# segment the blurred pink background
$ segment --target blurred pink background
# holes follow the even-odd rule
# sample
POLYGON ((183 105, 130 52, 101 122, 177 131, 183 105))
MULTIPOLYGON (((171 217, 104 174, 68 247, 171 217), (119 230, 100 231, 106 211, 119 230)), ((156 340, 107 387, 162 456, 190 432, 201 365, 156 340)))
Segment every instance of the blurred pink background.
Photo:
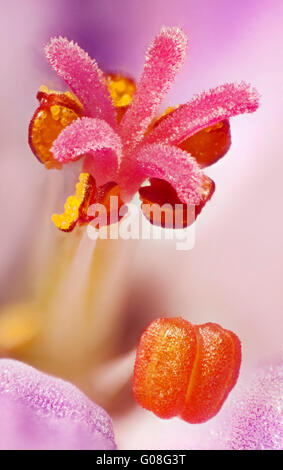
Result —
MULTIPOLYGON (((128 287, 129 296, 121 321, 124 325, 123 346, 125 352, 135 347, 141 332, 151 319, 164 314, 184 317, 195 323, 216 322, 238 334, 243 344, 243 370, 280 358, 282 354, 282 305, 283 251, 282 192, 283 64, 283 5, 281 0, 248 0, 244 2, 229 2, 222 0, 115 0, 93 1, 57 0, 24 2, 12 0, 5 5, 5 12, 1 18, 1 121, 0 142, 1 253, 0 289, 1 304, 21 297, 25 288, 25 274, 30 252, 37 235, 36 220, 47 182, 54 177, 55 172, 46 172, 33 156, 27 144, 27 127, 36 105, 35 95, 41 83, 60 89, 60 81, 45 63, 42 47, 51 35, 59 34, 75 40, 93 56, 104 70, 118 70, 137 77, 141 70, 146 49, 162 25, 178 25, 190 36, 189 57, 163 106, 185 102, 195 93, 228 81, 244 80, 252 83, 262 95, 260 109, 256 114, 241 116, 231 121, 232 147, 227 156, 206 172, 216 181, 216 193, 197 221, 195 247, 189 252, 177 252, 172 241, 142 241, 136 243, 135 256, 129 257, 130 283, 128 287)), ((143 410, 137 408, 130 413, 118 417, 114 422, 119 448, 176 447, 172 423, 181 435, 193 427, 176 420, 164 423, 143 410), (145 432, 150 426, 153 432, 145 432)), ((196 426, 191 436, 196 440, 200 426, 196 426)))

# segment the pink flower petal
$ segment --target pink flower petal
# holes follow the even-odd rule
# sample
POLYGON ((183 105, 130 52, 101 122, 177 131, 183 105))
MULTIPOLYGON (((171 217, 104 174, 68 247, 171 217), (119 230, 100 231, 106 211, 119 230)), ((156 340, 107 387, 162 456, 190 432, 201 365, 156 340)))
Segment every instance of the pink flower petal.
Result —
POLYGON ((252 373, 245 380, 232 397, 229 406, 224 410, 212 432, 213 439, 212 444, 216 448, 228 450, 282 450, 283 446, 283 409, 282 405, 283 397, 283 366, 281 362, 270 366, 257 369, 252 373))
POLYGON ((201 197, 201 189, 203 181, 203 174, 194 158, 184 151, 176 147, 162 144, 154 144, 141 147, 136 156, 136 169, 135 173, 131 172, 123 172, 123 184, 119 183, 126 194, 121 195, 126 199, 134 194, 146 178, 158 178, 166 181, 171 184, 176 191, 182 203, 196 205, 200 203, 201 197))
POLYGON ((116 448, 111 420, 106 411, 86 397, 82 392, 73 385, 61 379, 50 376, 41 372, 26 364, 11 359, 0 359, 0 449, 22 450, 27 449, 66 449, 112 450, 116 448))
POLYGON ((137 85, 137 89, 132 102, 121 123, 121 130, 125 146, 125 151, 128 152, 142 139, 143 135, 151 121, 155 115, 164 95, 168 91, 170 86, 184 61, 187 47, 187 39, 184 33, 178 28, 174 27, 170 28, 162 28, 160 34, 156 37, 147 54, 143 73, 137 85))
POLYGON ((154 143, 161 142, 173 144, 178 144, 187 138, 204 128, 212 125, 222 120, 227 119, 238 114, 254 112, 258 108, 259 102, 259 96, 256 90, 246 83, 242 82, 238 84, 231 83, 223 85, 197 95, 191 100, 178 108, 158 125, 145 139, 145 143, 154 143))
POLYGON ((111 180, 115 179, 121 155, 122 147, 120 138, 106 122, 99 119, 84 117, 74 121, 71 125, 67 126, 60 134, 53 144, 51 151, 52 151, 55 159, 63 163, 67 163, 83 155, 88 154, 92 154, 92 168, 95 170, 93 175, 99 185, 111 180))
POLYGON ((103 78, 103 73, 99 68, 95 60, 91 59, 88 54, 72 41, 70 42, 65 38, 60 37, 51 39, 50 43, 45 48, 45 54, 51 65, 54 69, 66 82, 84 106, 85 112, 88 116, 102 118, 112 125, 116 125, 116 116, 113 104, 105 82, 103 78))

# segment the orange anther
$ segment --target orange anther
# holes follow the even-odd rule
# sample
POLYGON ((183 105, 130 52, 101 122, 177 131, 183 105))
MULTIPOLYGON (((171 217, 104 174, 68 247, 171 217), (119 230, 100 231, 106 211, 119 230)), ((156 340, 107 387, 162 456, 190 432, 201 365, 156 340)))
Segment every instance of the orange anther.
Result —
POLYGON ((61 168, 63 165, 55 160, 50 150, 54 141, 65 127, 79 117, 83 115, 83 108, 76 98, 70 92, 62 93, 57 93, 49 90, 45 87, 41 87, 37 95, 40 105, 35 112, 29 126, 29 143, 32 150, 41 163, 44 163, 47 169, 54 168, 61 168))
POLYGON ((186 421, 192 423, 201 423, 211 418, 219 411, 227 396, 237 381, 241 360, 241 348, 239 339, 235 334, 216 324, 210 323, 198 326, 180 318, 162 318, 155 321, 146 329, 141 338, 137 351, 134 374, 133 387, 134 395, 138 403, 143 407, 154 412, 158 417, 165 418, 179 416, 186 421))

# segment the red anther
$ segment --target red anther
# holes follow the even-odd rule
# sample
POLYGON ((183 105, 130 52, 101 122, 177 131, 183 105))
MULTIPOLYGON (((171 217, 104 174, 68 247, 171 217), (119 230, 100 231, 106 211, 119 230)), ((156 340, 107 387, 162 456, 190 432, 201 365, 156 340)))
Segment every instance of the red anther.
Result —
POLYGON ((141 207, 146 218, 153 224, 162 226, 164 228, 184 228, 192 224, 200 213, 208 200, 210 200, 215 190, 215 183, 208 176, 204 175, 201 197, 201 202, 195 206, 187 206, 186 204, 182 204, 174 188, 166 181, 155 178, 150 179, 150 185, 148 186, 141 187, 139 191, 140 198, 142 202, 141 207))

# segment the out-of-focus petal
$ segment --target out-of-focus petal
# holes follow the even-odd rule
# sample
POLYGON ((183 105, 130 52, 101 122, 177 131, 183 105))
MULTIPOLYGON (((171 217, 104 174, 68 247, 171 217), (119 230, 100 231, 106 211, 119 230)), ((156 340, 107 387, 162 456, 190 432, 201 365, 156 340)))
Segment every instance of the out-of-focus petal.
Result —
POLYGON ((102 72, 98 66, 95 60, 91 59, 88 54, 75 43, 64 38, 60 37, 54 37, 45 48, 45 53, 48 60, 53 68, 67 83, 83 105, 86 114, 92 117, 102 118, 112 125, 116 124, 116 116, 114 107, 102 72))
POLYGON ((44 374, 25 364, 11 360, 1 359, 0 364, 0 408, 1 412, 0 429, 0 449, 116 449, 111 420, 103 409, 89 400, 85 395, 74 386, 62 380, 44 374))
POLYGON ((142 139, 143 135, 156 113, 165 94, 174 80, 184 61, 187 47, 187 40, 186 35, 178 28, 172 27, 170 28, 162 28, 160 33, 154 40, 147 54, 143 73, 137 85, 137 89, 130 106, 122 120, 121 125, 121 130, 125 146, 126 152, 138 143, 142 139))
POLYGON ((145 143, 152 143, 163 142, 177 145, 192 135, 206 127, 211 126, 218 122, 232 117, 239 114, 255 112, 259 104, 259 96, 257 91, 248 84, 242 82, 238 84, 229 83, 199 94, 185 104, 179 107, 169 115, 157 126, 149 133, 145 139, 145 143))
POLYGON ((139 188, 142 182, 147 178, 156 178, 167 181, 176 191, 181 203, 196 205, 201 201, 201 188, 203 180, 203 174, 195 160, 189 154, 174 146, 159 144, 142 146, 135 156, 135 160, 136 170, 133 177, 131 172, 127 176, 127 180, 123 182, 123 186, 128 194, 134 194, 139 188))
POLYGON ((221 419, 217 428, 212 434, 216 440, 215 446, 226 449, 245 450, 282 450, 283 446, 283 365, 278 365, 262 369, 256 372, 246 386, 242 386, 238 391, 221 419))
POLYGON ((119 137, 105 121, 98 119, 84 117, 77 120, 62 131, 54 143, 51 150, 56 160, 63 163, 66 163, 86 154, 92 154, 92 167, 93 173, 92 175, 95 179, 98 185, 103 184, 109 181, 115 180, 115 178, 122 150, 121 142, 119 137))

